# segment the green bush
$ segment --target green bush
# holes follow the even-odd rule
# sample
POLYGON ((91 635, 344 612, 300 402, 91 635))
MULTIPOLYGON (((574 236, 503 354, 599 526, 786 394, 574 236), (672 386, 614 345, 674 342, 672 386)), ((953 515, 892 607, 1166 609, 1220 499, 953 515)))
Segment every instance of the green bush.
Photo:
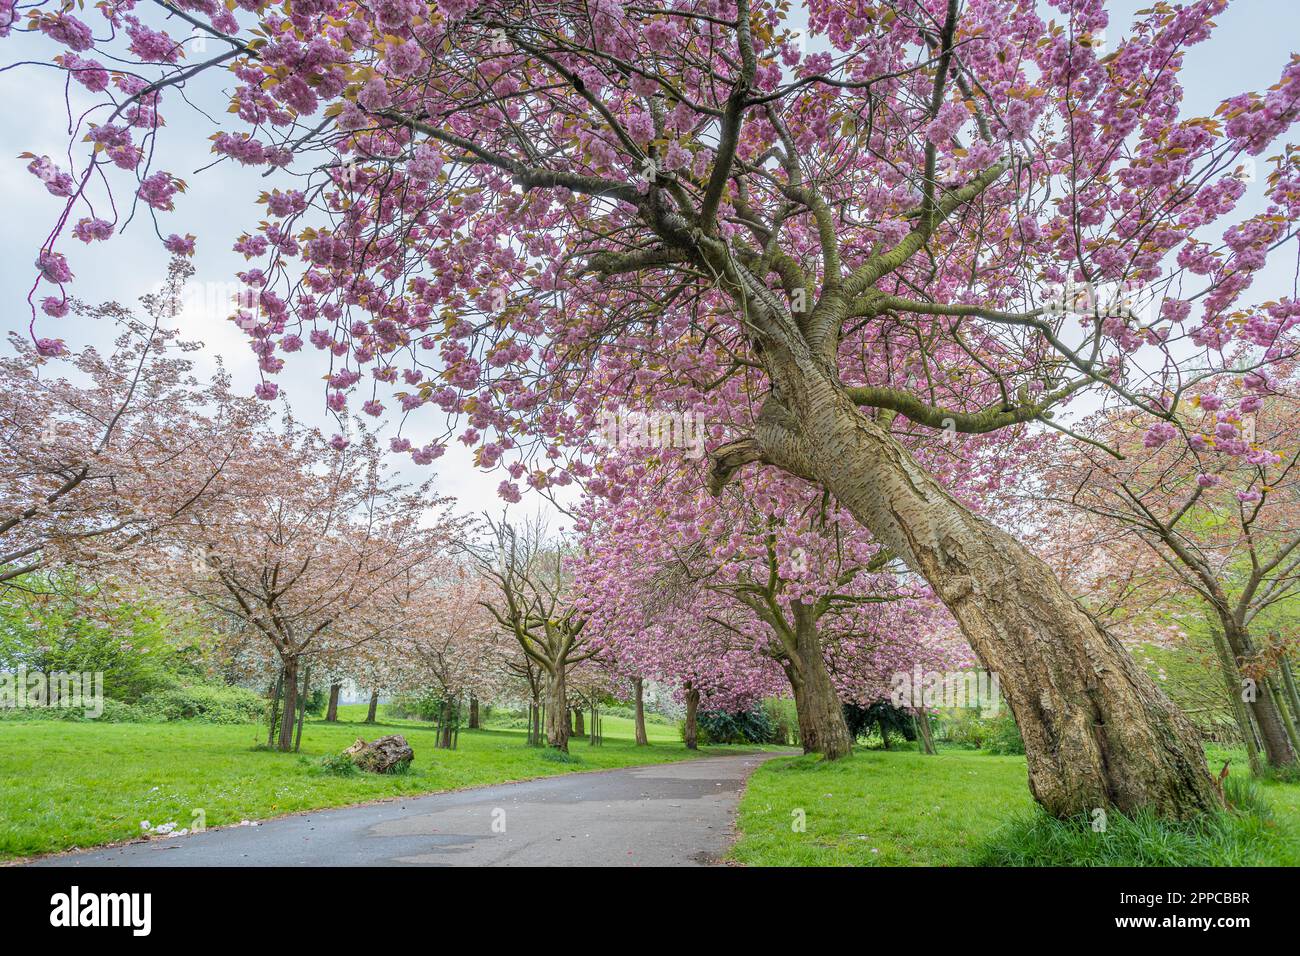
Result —
POLYGON ((340 752, 324 755, 318 762, 315 768, 317 772, 335 776, 352 776, 361 772, 350 756, 340 752))
POLYGON ((140 701, 137 709, 151 719, 163 721, 194 720, 219 724, 236 724, 260 721, 266 713, 266 700, 259 695, 244 688, 221 685, 191 685, 147 694, 140 701))
POLYGON ((19 722, 42 721, 80 721, 86 719, 82 709, 78 708, 46 707, 0 707, 0 720, 9 720, 19 722))
POLYGON ((997 755, 1024 755, 1024 745, 1017 725, 1009 710, 1004 708, 996 717, 984 717, 976 710, 949 710, 942 713, 939 722, 939 738, 948 743, 997 755))
POLYGON ((783 745, 799 745, 800 739, 797 714, 793 700, 785 698, 768 698, 763 701, 763 710, 773 725, 772 743, 783 745))
POLYGON ((104 602, 106 595, 64 573, 49 579, 32 581, 34 594, 15 589, 6 593, 0 603, 0 670, 26 669, 39 672, 102 673, 104 696, 127 703, 136 703, 144 694, 202 680, 204 634, 198 622, 178 609, 128 596, 114 595, 112 602, 104 602), (92 601, 101 612, 90 615, 86 609, 92 601))
POLYGON ((701 711, 697 717, 697 735, 699 744, 729 744, 742 743, 765 744, 773 742, 776 735, 776 727, 771 717, 762 708, 743 712, 731 713, 716 711, 701 711))
MULTIPOLYGON (((438 694, 428 692, 417 694, 410 693, 396 696, 386 707, 386 714, 395 718, 437 722, 442 719, 444 698, 438 694)), ((458 701, 452 701, 451 717, 454 724, 460 727, 462 718, 467 719, 469 709, 458 701)))
POLYGON ((1025 755, 1024 743, 1017 725, 1008 709, 989 721, 990 727, 983 748, 988 753, 998 755, 1025 755))

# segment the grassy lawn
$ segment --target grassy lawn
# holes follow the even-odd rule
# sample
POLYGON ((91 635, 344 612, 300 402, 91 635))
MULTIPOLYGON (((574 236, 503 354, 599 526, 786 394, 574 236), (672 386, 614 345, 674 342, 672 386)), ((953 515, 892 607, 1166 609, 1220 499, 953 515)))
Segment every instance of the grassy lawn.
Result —
MULTIPOLYGON (((365 706, 344 706, 337 725, 309 719, 304 729, 300 755, 253 750, 266 736, 265 727, 195 723, 113 724, 90 722, 0 722, 0 860, 136 838, 142 821, 190 826, 194 809, 203 809, 208 828, 305 810, 566 773, 688 759, 695 755, 683 748, 673 726, 649 724, 650 747, 635 747, 631 721, 613 717, 604 719, 605 744, 593 749, 584 738, 571 741, 572 764, 547 760, 539 749, 525 746, 523 730, 493 729, 462 731, 456 751, 434 749, 431 724, 380 717, 378 725, 364 725, 365 706), (405 734, 417 758, 407 774, 336 776, 319 771, 319 757, 348 747, 359 735, 371 740, 388 733, 405 734)), ((706 748, 701 753, 739 752, 733 748, 706 748)))
MULTIPOLYGON (((858 751, 844 761, 823 764, 817 757, 777 758, 755 770, 741 804, 737 828, 740 836, 730 856, 743 864, 784 866, 885 865, 948 866, 973 865, 983 846, 999 829, 1033 818, 1034 805, 1028 790, 1024 758, 945 749, 933 757, 910 751, 858 751), (796 810, 803 810, 806 832, 795 832, 796 810)), ((1259 788, 1275 819, 1267 825, 1267 847, 1251 856, 1251 862, 1300 866, 1300 785, 1264 781, 1259 788)), ((1234 773, 1244 774, 1245 759, 1235 754, 1234 773)), ((1225 758, 1216 750, 1208 756, 1216 770, 1225 758)))

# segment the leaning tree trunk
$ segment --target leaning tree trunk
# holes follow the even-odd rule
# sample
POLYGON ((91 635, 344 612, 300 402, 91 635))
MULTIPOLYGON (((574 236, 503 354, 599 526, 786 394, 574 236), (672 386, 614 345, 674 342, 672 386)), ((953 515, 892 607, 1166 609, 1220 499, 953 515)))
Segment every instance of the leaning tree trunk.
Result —
POLYGON ((635 695, 635 742, 637 746, 648 746, 648 738, 645 721, 643 695, 643 680, 640 676, 633 679, 635 695))
POLYGON ((379 699, 379 692, 377 689, 372 691, 365 723, 372 724, 376 722, 378 701, 379 699))
POLYGON ((697 716, 700 694, 698 690, 688 685, 686 690, 685 701, 686 707, 683 731, 683 740, 686 748, 692 750, 698 749, 698 739, 697 716))
POLYGON ((791 604, 795 625, 795 645, 791 656, 798 676, 797 684, 792 680, 800 726, 805 738, 804 752, 817 751, 827 760, 836 760, 850 755, 853 741, 847 726, 842 705, 827 669, 813 610, 802 602, 796 601, 791 604))
POLYGON ((1195 729, 1123 648, 1069 596, 1044 562, 1011 537, 952 498, 885 429, 859 412, 830 370, 799 341, 763 350, 774 381, 773 397, 762 411, 753 438, 716 450, 715 487, 740 465, 759 458, 822 483, 877 539, 922 575, 952 614, 982 665, 996 674, 1025 741, 1030 789, 1044 809, 1060 818, 1110 807, 1129 814, 1145 808, 1167 817, 1187 818, 1220 806, 1195 729))
POLYGON ((342 684, 335 682, 330 685, 330 691, 328 705, 325 720, 328 722, 337 722, 338 718, 338 712, 339 700, 342 684))
POLYGON ((546 739, 549 746, 565 752, 568 752, 569 726, 569 710, 567 697, 565 669, 558 665, 553 672, 548 672, 547 678, 545 714, 546 726, 546 739))
POLYGON ((288 752, 293 749, 294 730, 297 717, 298 686, 298 662, 296 658, 290 658, 284 662, 284 691, 277 746, 280 751, 288 752))
MULTIPOLYGON (((1247 705, 1253 715, 1260 734, 1260 740, 1267 763, 1275 768, 1296 764, 1296 754, 1289 738, 1285 722, 1269 681, 1262 678, 1253 681, 1253 697, 1243 688, 1237 692, 1243 694, 1247 705)), ((1252 658, 1256 652, 1248 631, 1238 625, 1232 615, 1219 614, 1225 639, 1237 663, 1252 658)))

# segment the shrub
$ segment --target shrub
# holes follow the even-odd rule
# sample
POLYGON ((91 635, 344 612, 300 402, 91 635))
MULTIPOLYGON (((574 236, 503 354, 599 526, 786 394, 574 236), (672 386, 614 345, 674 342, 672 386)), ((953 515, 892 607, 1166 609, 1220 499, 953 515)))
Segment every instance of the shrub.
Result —
POLYGON ((1017 725, 1009 711, 1005 711, 999 716, 989 720, 989 731, 984 742, 983 749, 990 754, 1001 755, 1023 755, 1025 751, 1023 740, 1017 725))
POLYGON ((198 720, 210 723, 225 724, 249 723, 261 720, 265 714, 266 702, 261 696, 247 689, 223 685, 193 685, 146 694, 141 700, 137 709, 155 720, 198 720))
POLYGON ((336 776, 351 776, 360 773, 359 769, 350 756, 340 752, 325 755, 318 761, 317 766, 319 772, 336 776))
POLYGON ((697 717, 698 743, 703 744, 730 744, 741 743, 764 744, 773 742, 777 730, 770 716, 761 708, 755 710, 733 713, 714 711, 700 712, 697 717))
POLYGON ((772 743, 784 745, 798 745, 800 741, 797 713, 792 699, 781 698, 766 698, 763 703, 763 710, 773 725, 772 743))
POLYGON ((855 740, 869 736, 880 729, 882 723, 888 732, 902 737, 907 740, 914 740, 916 735, 913 719, 910 713, 894 706, 887 701, 878 701, 867 706, 849 703, 843 705, 845 720, 851 736, 855 740))

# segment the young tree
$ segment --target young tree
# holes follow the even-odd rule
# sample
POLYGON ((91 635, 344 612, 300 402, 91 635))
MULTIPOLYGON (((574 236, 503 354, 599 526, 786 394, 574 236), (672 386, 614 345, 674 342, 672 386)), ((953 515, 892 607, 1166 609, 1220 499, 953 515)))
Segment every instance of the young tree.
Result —
POLYGON ((318 432, 299 429, 289 420, 282 432, 251 436, 240 495, 231 495, 218 506, 190 514, 186 522, 173 528, 173 540, 183 555, 203 555, 197 565, 186 559, 164 564, 170 584, 196 601, 230 617, 270 644, 283 669, 284 705, 278 740, 279 750, 291 749, 299 676, 304 663, 321 656, 334 657, 400 634, 422 610, 420 591, 437 587, 438 578, 427 572, 444 561, 460 524, 446 512, 447 500, 434 498, 427 485, 413 488, 391 482, 384 473, 375 443, 326 442, 318 432))
MULTIPOLYGON (((242 275, 262 310, 249 333, 268 376, 307 338, 340 357, 334 406, 373 364, 376 388, 404 369, 403 410, 430 404, 465 416, 481 462, 542 487, 584 477, 581 461, 564 466, 562 448, 587 441, 602 395, 665 396, 722 389, 763 410, 710 447, 717 489, 750 465, 813 479, 935 590, 986 667, 997 671, 1026 743, 1032 792, 1060 816, 1104 806, 1187 817, 1218 804, 1191 725, 1024 545, 961 505, 896 439, 900 428, 979 433, 1051 418, 1056 407, 1090 390, 1164 416, 1163 394, 1183 358, 1223 367, 1220 345, 1276 318, 1275 340, 1288 352, 1295 303, 1256 307, 1243 297, 1270 252, 1293 241, 1300 152, 1283 147, 1263 187, 1267 208, 1238 222, 1230 219, 1247 187, 1235 170, 1267 150, 1300 116, 1300 60, 1282 65, 1281 81, 1264 94, 1233 91, 1214 117, 1184 115, 1179 77, 1187 48, 1208 39, 1226 0, 1152 4, 1110 54, 1100 49, 1108 15, 1098 1, 1054 0, 1064 22, 1049 23, 1019 0, 808 0, 808 26, 830 49, 810 54, 796 40, 786 4, 755 0, 634 6, 567 0, 532 8, 490 0, 443 0, 437 5, 321 0, 268 2, 254 19, 223 8, 158 1, 162 12, 206 32, 221 50, 202 62, 180 65, 182 45, 122 7, 103 9, 123 41, 100 44, 74 14, 37 4, 25 26, 67 47, 56 64, 101 102, 86 115, 94 153, 72 172, 36 156, 29 167, 67 206, 38 255, 39 282, 61 287, 72 273, 58 246, 66 233, 97 242, 117 226, 92 214, 72 223, 113 162, 124 168, 140 203, 167 211, 185 184, 153 162, 162 96, 213 68, 232 67, 231 126, 212 138, 220 156, 282 174, 286 189, 262 195, 271 215, 237 244, 265 264, 242 275), (1132 304, 1065 308, 1050 285, 1140 283, 1153 307, 1144 318, 1132 304), (114 83, 89 50, 133 64, 114 83)), ((441 444, 400 441, 420 461, 433 460, 441 444)))
MULTIPOLYGON (((563 542, 547 542, 546 531, 540 520, 529 522, 520 530, 507 523, 486 518, 487 539, 465 545, 467 551, 492 592, 480 602, 504 632, 512 636, 527 659, 539 668, 545 679, 545 734, 548 745, 567 753, 570 730, 567 682, 569 669, 594 657, 583 633, 586 620, 574 604, 571 575, 565 565, 568 554, 563 542)), ((531 667, 524 668, 533 684, 531 667)))
MULTIPOLYGON (((422 581, 418 597, 421 607, 406 612, 403 636, 391 642, 394 652, 409 657, 411 689, 435 693, 442 705, 443 746, 450 746, 451 729, 462 702, 476 694, 492 695, 501 683, 502 660, 510 637, 502 634, 484 608, 487 581, 461 565, 449 564, 431 586, 422 581)), ((421 577, 431 574, 431 569, 421 568, 421 577)))

